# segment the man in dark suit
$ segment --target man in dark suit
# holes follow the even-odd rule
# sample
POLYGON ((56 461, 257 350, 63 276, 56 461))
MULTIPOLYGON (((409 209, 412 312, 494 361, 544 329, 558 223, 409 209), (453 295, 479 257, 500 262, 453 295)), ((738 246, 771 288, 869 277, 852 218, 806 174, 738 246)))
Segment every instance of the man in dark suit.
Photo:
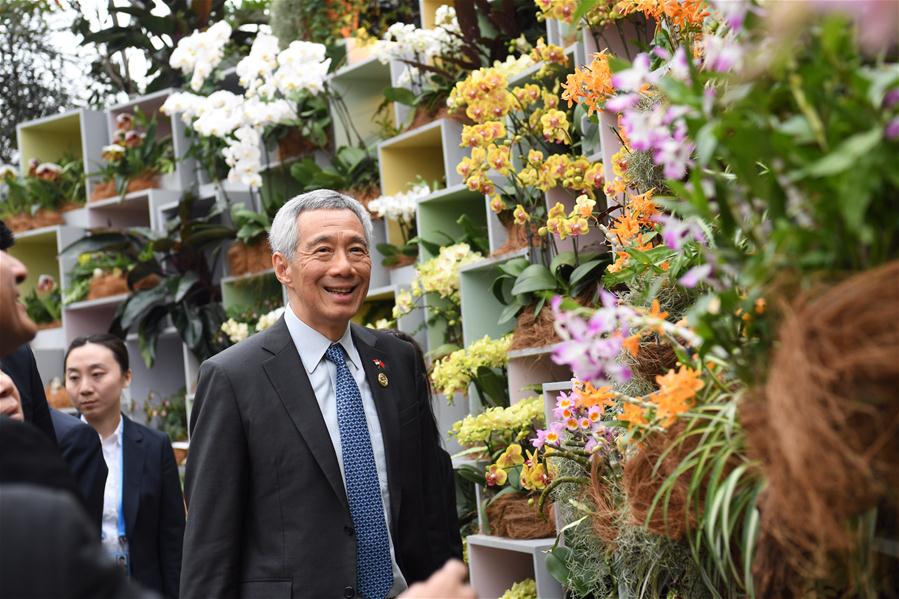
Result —
POLYGON ((131 584, 123 572, 103 551, 96 529, 78 506, 76 485, 68 468, 51 442, 32 425, 0 417, 0 529, 2 536, 0 547, 0 597, 20 598, 31 597, 62 599, 116 599, 135 598, 158 599, 156 595, 131 584))
POLYGON ((20 300, 18 286, 25 281, 28 273, 23 264, 6 251, 14 245, 14 237, 3 221, 0 221, 0 367, 14 379, 17 387, 24 419, 43 431, 54 445, 56 440, 47 404, 33 355, 24 345, 35 337, 37 327, 28 316, 24 305, 20 300), (35 399, 38 387, 41 391, 40 397, 44 400, 35 399))
POLYGON ((357 201, 326 189, 290 199, 275 216, 270 237, 276 276, 288 291, 289 303, 284 317, 271 327, 203 363, 191 419, 192 434, 186 481, 188 513, 181 584, 182 597, 252 598, 335 597, 378 599, 396 596, 410 584, 427 578, 455 553, 449 542, 433 543, 432 522, 446 521, 432 516, 446 509, 445 486, 439 477, 439 442, 430 419, 427 392, 412 346, 392 336, 349 323, 366 297, 370 276, 371 218, 357 201))
POLYGON ((101 528, 105 485, 108 470, 103 455, 99 438, 95 430, 77 418, 51 408, 50 412, 60 451, 78 485, 81 494, 85 501, 91 522, 95 524, 98 534, 101 528))

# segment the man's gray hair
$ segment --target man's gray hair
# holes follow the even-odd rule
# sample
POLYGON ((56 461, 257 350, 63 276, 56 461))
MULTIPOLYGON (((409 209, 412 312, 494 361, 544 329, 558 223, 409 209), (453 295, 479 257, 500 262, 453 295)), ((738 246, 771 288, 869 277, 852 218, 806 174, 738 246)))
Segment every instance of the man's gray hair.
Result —
POLYGON ((332 190, 321 189, 299 195, 286 202, 278 211, 273 220, 269 236, 269 242, 273 252, 281 252, 290 262, 299 243, 299 233, 297 223, 298 216, 304 211, 317 210, 342 209, 351 210, 359 218, 364 230, 366 243, 371 248, 372 232, 372 223, 370 215, 365 207, 355 199, 332 190))

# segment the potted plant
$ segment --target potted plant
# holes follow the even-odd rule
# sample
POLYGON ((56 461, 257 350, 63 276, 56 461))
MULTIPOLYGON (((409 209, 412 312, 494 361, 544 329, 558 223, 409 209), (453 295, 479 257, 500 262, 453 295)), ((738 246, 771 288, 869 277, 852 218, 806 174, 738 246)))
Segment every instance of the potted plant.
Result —
POLYGON ((382 264, 387 267, 400 267, 409 265, 414 263, 419 255, 416 223, 417 205, 419 200, 430 194, 430 188, 427 183, 417 182, 406 192, 402 192, 392 195, 383 195, 369 202, 368 208, 376 217, 389 219, 397 224, 401 234, 401 243, 397 244, 382 243, 376 246, 378 250, 384 257, 382 264))
POLYGON ((234 226, 237 230, 236 239, 229 247, 227 253, 229 269, 229 273, 234 276, 264 271, 272 268, 271 251, 267 238, 271 225, 271 220, 265 212, 258 212, 248 209, 241 204, 233 204, 231 208, 231 215, 234 226))
POLYGON ((37 324, 39 329, 55 328, 61 326, 62 299, 59 287, 52 276, 45 274, 40 274, 36 287, 24 299, 25 306, 29 317, 37 324))
POLYGON ((508 360, 507 352, 512 339, 512 335, 507 335, 497 340, 491 339, 487 336, 470 344, 467 348, 460 349, 436 361, 433 366, 432 379, 435 389, 441 393, 450 401, 456 392, 466 393, 470 384, 474 385, 483 404, 493 407, 508 406, 509 400, 506 367, 508 360))
POLYGON ((103 147, 101 156, 104 161, 102 168, 92 175, 100 180, 93 188, 91 194, 91 201, 97 201, 111 197, 158 186, 160 175, 174 171, 174 159, 172 141, 170 137, 158 139, 156 118, 148 119, 139 109, 132 114, 124 113, 117 115, 113 143, 103 147))
POLYGON ((65 223, 62 213, 76 208, 84 203, 85 191, 85 180, 82 160, 63 158, 58 163, 40 162, 35 159, 30 161, 26 175, 20 178, 13 167, 6 165, 0 166, 0 215, 12 231, 16 232, 65 223))
POLYGON ((403 289, 397 293, 393 316, 394 320, 413 311, 417 303, 427 301, 427 327, 438 325, 444 329, 443 344, 428 353, 436 357, 445 355, 460 348, 462 344, 461 311, 461 299, 459 293, 459 270, 460 266, 481 260, 483 255, 472 250, 468 243, 460 243, 441 248, 437 256, 427 261, 415 264, 415 277, 412 282, 410 291, 403 289))
POLYGON ((480 485, 483 491, 482 533, 521 539, 545 538, 555 534, 555 525, 541 504, 542 513, 535 509, 533 500, 546 488, 550 481, 546 463, 530 445, 530 440, 543 423, 543 397, 534 396, 505 408, 490 408, 480 415, 467 417, 455 425, 451 432, 465 445, 471 446, 462 453, 479 455, 484 461, 474 464, 463 464, 457 470, 461 476, 480 485))
MULTIPOLYGON (((127 293, 129 289, 127 279, 136 262, 135 257, 116 251, 100 251, 79 253, 75 263, 69 274, 69 284, 63 296, 63 303, 67 305, 84 300, 93 300, 127 293)), ((141 286, 151 286, 156 283, 154 279, 139 282, 141 286)))
POLYGON ((157 338, 170 322, 175 327, 183 341, 199 360, 204 360, 224 348, 218 337, 225 313, 221 303, 221 290, 213 276, 213 261, 217 260, 224 243, 235 238, 234 228, 215 223, 221 214, 216 210, 201 218, 191 217, 191 206, 196 197, 186 194, 179 203, 177 216, 169 225, 165 234, 136 228, 124 231, 96 231, 63 250, 63 255, 90 252, 114 252, 136 262, 127 272, 127 285, 131 293, 118 307, 110 330, 121 335, 130 330, 137 332, 142 357, 149 368, 154 364, 157 338), (148 289, 138 289, 138 282, 150 276, 158 278, 157 284, 148 289))
POLYGON ((376 152, 358 145, 345 145, 337 150, 329 166, 320 166, 314 158, 308 157, 291 165, 291 175, 302 187, 302 192, 325 188, 336 190, 351 196, 367 207, 371 200, 379 195, 380 179, 376 152))

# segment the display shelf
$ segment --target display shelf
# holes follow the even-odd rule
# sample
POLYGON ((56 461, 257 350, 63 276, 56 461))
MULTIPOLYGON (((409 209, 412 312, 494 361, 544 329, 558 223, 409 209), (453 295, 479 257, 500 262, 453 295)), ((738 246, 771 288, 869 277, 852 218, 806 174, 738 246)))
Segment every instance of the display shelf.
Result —
POLYGON ((132 410, 142 413, 144 404, 151 391, 161 398, 168 397, 176 393, 184 387, 184 363, 183 352, 187 351, 178 335, 172 335, 160 336, 157 342, 155 363, 151 369, 146 366, 140 352, 139 342, 135 339, 127 338, 125 343, 128 351, 130 365, 132 372, 132 381, 129 388, 132 405, 132 410))
MULTIPOLYGON (((165 115, 160 109, 167 99, 179 90, 173 89, 167 89, 144 95, 110 107, 106 113, 106 122, 109 144, 113 141, 116 128, 116 117, 121 114, 134 114, 135 110, 139 110, 149 118, 156 118, 156 139, 171 137, 175 162, 175 171, 161 176, 159 187, 163 189, 187 190, 192 187, 196 179, 196 164, 193 158, 188 157, 190 143, 185 125, 179 115, 165 115)), ((100 166, 99 162, 93 170, 100 166)))
MULTIPOLYGON (((46 389, 54 378, 64 379, 64 364, 63 364, 66 347, 63 328, 51 329, 59 332, 54 336, 60 339, 54 339, 54 345, 50 345, 44 340, 38 341, 38 337, 30 343, 42 384, 46 389), (63 341, 59 346, 55 346, 55 342, 59 340, 63 341)), ((46 331, 40 331, 41 334, 46 331)))
POLYGON ((390 276, 390 270, 382 264, 385 256, 376 248, 380 244, 387 243, 387 222, 383 219, 376 219, 372 218, 372 237, 369 249, 372 263, 370 281, 369 285, 370 289, 384 287, 392 284, 390 276))
MULTIPOLYGON (((376 113, 384 98, 384 90, 391 85, 390 67, 373 56, 362 61, 347 65, 330 75, 329 84, 332 91, 341 98, 353 127, 366 145, 370 146, 377 142, 381 129, 376 120, 376 113)), ((331 108, 335 147, 357 144, 356 135, 347 128, 347 124, 340 118, 341 108, 336 105, 338 100, 331 99, 331 108)))
POLYGON ((40 275, 45 274, 51 275, 59 285, 63 285, 64 277, 63 273, 62 262, 69 264, 68 260, 61 260, 58 256, 59 252, 68 244, 78 239, 82 234, 80 229, 63 225, 54 225, 16 234, 15 243, 8 251, 10 255, 14 256, 24 264, 28 271, 28 277, 19 287, 19 292, 23 297, 31 293, 38 283, 40 275))
POLYGON ((419 0, 419 4, 422 28, 429 29, 433 29, 435 24, 436 10, 442 5, 448 5, 452 6, 452 0, 419 0))
POLYGON ((436 394, 432 401, 435 417, 443 446, 450 455, 457 453, 463 449, 459 444, 455 437, 451 437, 448 433, 454 424, 467 416, 472 409, 467 394, 457 393, 452 397, 452 404, 444 394, 436 394))
POLYGON ((127 293, 91 300, 85 300, 68 305, 63 308, 63 321, 67 344, 78 337, 108 331, 118 306, 129 297, 127 293))
MULTIPOLYGON (((526 390, 525 387, 538 385, 548 380, 560 380, 571 376, 571 371, 567 366, 559 365, 552 361, 553 346, 541 347, 510 351, 508 355, 509 359, 507 367, 510 397, 511 404, 534 395, 533 391, 526 390)), ((549 309, 548 305, 545 309, 549 309)))
POLYGON ((381 287, 375 288, 370 287, 365 299, 359 310, 351 321, 364 326, 373 325, 378 321, 383 319, 388 320, 392 319, 392 313, 395 302, 394 298, 396 289, 395 286, 389 285, 381 287))
POLYGON ((441 118, 382 142, 378 146, 379 163, 382 194, 391 195, 408 190, 409 186, 419 177, 430 185, 435 181, 443 181, 446 187, 452 187, 462 183, 462 178, 456 171, 456 166, 465 155, 465 151, 459 147, 461 136, 462 124, 451 118, 441 118))
POLYGON ((546 19, 547 35, 547 43, 559 46, 566 48, 570 48, 577 43, 579 36, 578 27, 574 24, 568 24, 556 19, 546 19))
MULTIPOLYGON (((159 334, 159 338, 166 337, 178 336, 179 334, 176 328, 169 321, 168 323, 159 334)), ((132 333, 127 333, 125 339, 130 342, 137 342, 139 339, 139 334, 135 332, 130 332, 132 333)))
MULTIPOLYGON (((463 229, 457 222, 462 215, 468 215, 474 225, 485 230, 487 226, 486 214, 483 209, 484 196, 477 192, 471 192, 463 182, 451 187, 439 190, 423 198, 418 202, 416 219, 418 232, 428 238, 435 238, 433 233, 440 232, 455 239, 463 233, 463 229)), ((425 260, 434 257, 424 246, 420 246, 420 260, 425 260)))
POLYGON ((179 200, 181 196, 181 191, 154 189, 145 189, 89 203, 87 207, 89 218, 89 227, 94 228, 113 228, 122 229, 132 227, 149 227, 156 230, 160 229, 163 223, 159 222, 159 206, 168 205, 179 200))
POLYGON ((515 583, 532 577, 537 583, 537 596, 541 599, 561 599, 565 596, 561 585, 552 577, 546 566, 546 554, 552 547, 555 539, 518 540, 479 534, 467 536, 471 584, 478 597, 487 598, 495 598, 500 596, 515 583))
POLYGON ((460 293, 463 319, 462 317, 463 338, 466 346, 486 335, 496 339, 512 331, 515 324, 514 320, 499 325, 497 321, 505 307, 496 299, 491 290, 492 283, 500 274, 498 266, 504 262, 516 257, 527 257, 528 251, 524 249, 498 257, 485 259, 479 262, 464 266, 460 270, 460 293))
MULTIPOLYGON (((33 159, 43 162, 54 162, 66 157, 77 158, 83 160, 85 177, 92 172, 100 158, 102 147, 107 144, 108 135, 105 116, 102 112, 81 108, 59 114, 52 115, 18 124, 16 128, 20 167, 23 174, 27 173, 29 162, 33 159)), ((86 184, 88 198, 92 190, 92 181, 88 178, 86 184)))

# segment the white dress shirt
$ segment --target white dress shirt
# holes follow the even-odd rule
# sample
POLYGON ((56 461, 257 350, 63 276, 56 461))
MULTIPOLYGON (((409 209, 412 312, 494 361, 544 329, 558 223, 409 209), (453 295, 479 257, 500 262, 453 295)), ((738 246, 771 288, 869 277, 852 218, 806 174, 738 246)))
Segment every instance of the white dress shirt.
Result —
POLYGON ((119 493, 122 474, 122 465, 120 461, 122 454, 122 440, 123 420, 120 415, 118 425, 113 433, 104 439, 100 434, 101 445, 108 472, 105 485, 101 533, 101 540, 109 555, 115 555, 119 549, 118 530, 119 493))
MULTIPOLYGON (((342 477, 345 481, 336 400, 336 365, 325 357, 325 353, 333 342, 299 319, 289 305, 284 315, 286 324, 308 376, 334 448, 342 477)), ((384 515, 387 524, 394 581, 388 597, 396 596, 407 588, 407 584, 397 564, 393 541, 390 532, 390 497, 388 485, 385 449, 378 414, 359 354, 354 345, 349 324, 346 331, 338 342, 344 349, 348 357, 346 363, 357 385, 361 396, 376 466, 384 515)))

